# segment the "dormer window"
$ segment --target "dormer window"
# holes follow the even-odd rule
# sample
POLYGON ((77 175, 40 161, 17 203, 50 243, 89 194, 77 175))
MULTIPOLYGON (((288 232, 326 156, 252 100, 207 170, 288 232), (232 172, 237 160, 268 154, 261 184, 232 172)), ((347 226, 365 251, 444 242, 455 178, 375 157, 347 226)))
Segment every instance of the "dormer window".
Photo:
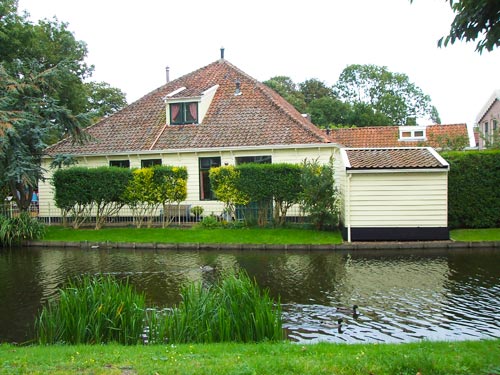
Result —
POLYGON ((182 102, 178 103, 170 103, 170 124, 174 125, 193 124, 198 123, 198 102, 182 102))
POLYGON ((426 140, 426 131, 425 127, 413 126, 400 126, 399 129, 399 140, 402 141, 422 141, 426 140))

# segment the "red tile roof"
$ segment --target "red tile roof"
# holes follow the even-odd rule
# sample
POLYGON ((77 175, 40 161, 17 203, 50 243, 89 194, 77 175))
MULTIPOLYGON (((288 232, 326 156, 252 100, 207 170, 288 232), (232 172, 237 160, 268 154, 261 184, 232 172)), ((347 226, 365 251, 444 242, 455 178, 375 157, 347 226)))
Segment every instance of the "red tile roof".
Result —
POLYGON ((427 140, 415 141, 417 140, 399 140, 399 126, 382 126, 370 127, 348 128, 339 128, 331 129, 329 136, 332 141, 346 147, 354 147, 358 148, 363 147, 369 148, 384 147, 404 147, 427 146, 441 148, 445 137, 455 138, 462 137, 468 141, 469 138, 466 123, 462 124, 438 125, 430 125, 426 127, 426 136, 427 140))
POLYGON ((331 141, 324 133, 302 116, 297 110, 274 91, 246 74, 225 60, 221 59, 195 71, 163 85, 115 114, 86 129, 93 140, 83 145, 75 145, 69 140, 61 141, 48 149, 48 153, 52 155, 61 153, 76 154, 103 154, 145 151, 155 151, 246 146, 284 145, 330 143, 331 141), (167 95, 182 87, 187 88, 172 96, 176 98, 200 97, 202 92, 219 84, 207 113, 199 125, 178 125, 166 126, 166 104, 164 99, 167 95), (237 79, 241 84, 241 95, 235 96, 235 83, 237 79))
POLYGON ((344 149, 348 158, 350 166, 346 168, 350 170, 381 169, 399 169, 446 168, 449 166, 443 163, 427 148, 392 148, 388 149, 344 149))

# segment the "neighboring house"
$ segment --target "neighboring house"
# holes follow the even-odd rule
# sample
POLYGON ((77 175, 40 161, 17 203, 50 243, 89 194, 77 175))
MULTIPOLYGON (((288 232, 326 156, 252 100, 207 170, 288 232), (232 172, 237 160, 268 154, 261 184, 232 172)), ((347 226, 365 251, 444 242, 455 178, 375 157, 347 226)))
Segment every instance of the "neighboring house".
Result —
POLYGON ((386 147, 418 147, 429 146, 438 149, 463 149, 475 146, 474 136, 465 123, 461 124, 438 125, 418 126, 384 126, 349 128, 337 128, 325 130, 325 132, 333 142, 341 145, 345 147, 354 147, 358 148, 363 147, 371 148, 386 147))
POLYGON ((500 120, 500 90, 496 90, 485 104, 479 113, 476 118, 476 125, 479 131, 479 149, 489 148, 493 143, 497 143, 500 141, 495 138, 500 136, 499 130, 500 120))
POLYGON ((336 161, 336 182, 340 195, 340 214, 342 234, 346 241, 399 240, 449 240, 448 219, 447 183, 449 164, 431 147, 416 147, 414 148, 383 148, 377 149, 355 148, 341 148, 336 161))
POLYGON ((39 185, 40 216, 59 216, 60 212, 53 203, 53 189, 50 183, 50 163, 57 154, 72 155, 78 160, 78 166, 115 166, 136 168, 158 165, 186 166, 188 173, 188 195, 184 205, 202 205, 207 213, 221 213, 222 203, 216 200, 211 190, 208 176, 209 168, 226 165, 234 165, 247 162, 276 163, 282 162, 299 163, 308 158, 327 162, 336 147, 329 138, 273 90, 249 76, 222 58, 206 66, 167 83, 121 110, 86 129, 92 140, 82 145, 73 143, 68 138, 47 149, 48 155, 43 162, 43 167, 48 171, 46 180, 39 185))

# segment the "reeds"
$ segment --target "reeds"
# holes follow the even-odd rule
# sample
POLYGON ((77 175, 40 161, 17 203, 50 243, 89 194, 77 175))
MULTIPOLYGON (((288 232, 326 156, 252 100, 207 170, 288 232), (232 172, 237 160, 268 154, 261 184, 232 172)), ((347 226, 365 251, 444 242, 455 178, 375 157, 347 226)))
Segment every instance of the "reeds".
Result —
POLYGON ((60 290, 59 299, 50 301, 42 310, 35 322, 35 332, 37 341, 41 344, 97 344, 115 342, 126 345, 131 345, 146 342, 152 344, 175 343, 244 342, 277 341, 283 339, 281 308, 279 300, 275 302, 269 295, 268 290, 261 290, 255 282, 242 270, 239 274, 232 273, 224 275, 216 284, 206 287, 199 283, 188 284, 181 290, 182 302, 176 307, 160 311, 145 308, 145 295, 134 292, 127 280, 121 283, 110 276, 100 276, 96 277, 84 276, 69 282, 67 286, 60 290))
POLYGON ((35 323, 35 330, 38 342, 44 344, 64 343, 71 344, 95 344, 115 342, 127 345, 140 343, 144 327, 145 296, 134 291, 127 281, 121 283, 112 277, 103 275, 96 277, 84 276, 68 283, 67 287, 60 290, 60 298, 49 302, 42 310, 35 323))
POLYGON ((270 296, 268 290, 261 290, 253 279, 253 282, 244 271, 237 274, 232 273, 224 275, 218 283, 209 287, 203 287, 201 283, 187 285, 181 290, 182 302, 176 307, 166 312, 164 318, 157 319, 150 329, 150 341, 155 342, 161 342, 168 338, 168 343, 184 343, 235 342, 246 342, 277 341, 283 339, 281 308, 280 301, 274 302, 270 296), (157 320, 164 320, 163 323, 158 324, 157 320))
POLYGON ((42 238, 45 232, 45 227, 43 223, 39 222, 36 218, 32 218, 28 212, 21 212, 17 217, 7 218, 0 216, 0 246, 11 246, 25 240, 37 239, 42 238))

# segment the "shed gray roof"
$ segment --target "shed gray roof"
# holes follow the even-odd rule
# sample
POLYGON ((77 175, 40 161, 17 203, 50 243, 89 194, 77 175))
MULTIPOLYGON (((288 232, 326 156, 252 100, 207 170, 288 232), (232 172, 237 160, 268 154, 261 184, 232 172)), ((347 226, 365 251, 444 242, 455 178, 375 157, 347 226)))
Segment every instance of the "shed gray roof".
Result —
POLYGON ((437 154, 433 149, 426 147, 420 148, 392 148, 370 149, 342 149, 345 153, 347 160, 345 161, 346 169, 351 170, 367 170, 390 169, 431 169, 435 168, 442 169, 448 169, 448 163, 437 154))

